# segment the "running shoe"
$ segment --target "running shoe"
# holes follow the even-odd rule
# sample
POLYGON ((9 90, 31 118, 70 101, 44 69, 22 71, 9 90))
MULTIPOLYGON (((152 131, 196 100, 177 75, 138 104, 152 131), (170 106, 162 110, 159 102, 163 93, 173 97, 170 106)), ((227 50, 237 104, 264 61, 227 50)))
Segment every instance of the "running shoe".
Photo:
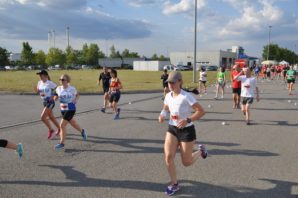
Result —
POLYGON ((101 109, 102 114, 103 113, 105 113, 105 108, 103 106, 101 109))
POLYGON ((175 184, 172 184, 168 186, 167 187, 165 193, 166 195, 171 196, 175 194, 176 192, 180 190, 180 188, 178 184, 179 183, 175 184))
POLYGON ((88 140, 87 139, 87 133, 83 128, 81 134, 81 135, 84 141, 88 140))
POLYGON ((55 145, 55 150, 59 150, 64 149, 64 146, 66 146, 62 143, 58 143, 60 144, 55 145))
POLYGON ((205 159, 208 157, 208 152, 205 146, 200 144, 198 146, 198 150, 202 151, 201 152, 201 156, 204 160, 205 159))
POLYGON ((57 129, 55 133, 55 136, 59 136, 60 134, 60 129, 57 129))
POLYGON ((113 119, 116 120, 120 119, 119 115, 117 114, 116 114, 113 119))
POLYGON ((54 136, 55 131, 53 130, 49 130, 48 133, 48 137, 47 137, 49 140, 53 138, 54 136))
POLYGON ((24 151, 22 143, 18 143, 17 146, 17 147, 16 151, 20 159, 21 158, 22 158, 24 151))

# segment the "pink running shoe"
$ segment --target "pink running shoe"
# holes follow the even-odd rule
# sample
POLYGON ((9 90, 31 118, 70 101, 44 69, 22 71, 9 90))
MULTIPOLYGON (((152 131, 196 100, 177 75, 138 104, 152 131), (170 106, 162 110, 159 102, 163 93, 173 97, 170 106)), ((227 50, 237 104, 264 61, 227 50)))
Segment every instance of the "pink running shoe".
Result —
POLYGON ((49 130, 48 133, 48 137, 47 137, 49 140, 53 138, 54 136, 55 131, 53 130, 49 130))

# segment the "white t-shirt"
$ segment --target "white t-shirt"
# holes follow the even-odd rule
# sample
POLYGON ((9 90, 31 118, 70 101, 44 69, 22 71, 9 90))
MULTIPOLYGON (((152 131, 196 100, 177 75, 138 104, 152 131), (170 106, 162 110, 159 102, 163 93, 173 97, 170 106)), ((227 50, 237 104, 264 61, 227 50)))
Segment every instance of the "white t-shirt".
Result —
POLYGON ((248 78, 244 75, 240 76, 239 75, 238 80, 242 81, 241 82, 241 97, 254 97, 254 90, 256 89, 257 83, 256 79, 257 78, 253 77, 248 78))
POLYGON ((56 90, 57 95, 58 95, 60 102, 60 107, 61 111, 73 110, 77 110, 76 109, 74 101, 76 97, 77 91, 74 86, 69 86, 65 89, 64 90, 63 86, 58 86, 56 90))
POLYGON ((39 81, 37 85, 37 89, 40 95, 40 96, 43 100, 47 100, 48 99, 52 96, 53 96, 53 91, 51 91, 57 87, 57 85, 56 84, 49 80, 45 81, 47 82, 39 81))
POLYGON ((200 79, 198 80, 202 81, 206 81, 207 80, 206 76, 207 78, 207 74, 205 70, 204 72, 200 72, 200 79))
MULTIPOLYGON (((170 115, 169 124, 175 126, 177 126, 179 120, 184 120, 190 117, 190 115, 191 117, 192 107, 197 101, 191 94, 183 90, 181 90, 180 94, 174 98, 173 96, 173 92, 169 92, 166 96, 164 102, 164 104, 168 106, 170 111, 170 115)), ((193 125, 193 123, 190 123, 185 126, 187 127, 193 125)))

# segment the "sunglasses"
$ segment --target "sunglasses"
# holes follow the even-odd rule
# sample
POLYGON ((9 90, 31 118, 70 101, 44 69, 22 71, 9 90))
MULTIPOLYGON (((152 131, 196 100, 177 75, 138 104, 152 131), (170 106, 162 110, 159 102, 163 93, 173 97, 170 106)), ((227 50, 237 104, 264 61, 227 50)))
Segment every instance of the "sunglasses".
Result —
POLYGON ((59 81, 63 81, 62 82, 66 81, 66 79, 59 79, 59 81))

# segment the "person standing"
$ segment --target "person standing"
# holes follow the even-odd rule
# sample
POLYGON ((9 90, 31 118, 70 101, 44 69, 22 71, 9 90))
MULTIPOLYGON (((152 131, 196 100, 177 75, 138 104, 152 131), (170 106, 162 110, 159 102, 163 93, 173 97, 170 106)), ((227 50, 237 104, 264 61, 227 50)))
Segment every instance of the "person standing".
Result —
POLYGON ((117 107, 117 103, 119 102, 121 94, 120 89, 123 89, 122 84, 120 80, 117 76, 117 71, 115 69, 111 69, 111 80, 109 89, 110 97, 109 101, 111 106, 111 107, 115 113, 114 120, 120 119, 120 108, 117 107))
POLYGON ((52 139, 55 135, 59 135, 60 131, 59 128, 59 124, 54 116, 52 111, 55 106, 55 102, 53 99, 57 85, 53 82, 50 80, 50 76, 46 70, 42 70, 36 74, 40 76, 40 80, 35 88, 35 91, 38 92, 43 102, 43 106, 44 106, 43 110, 41 114, 41 119, 48 129, 48 139, 52 139), (56 126, 57 130, 55 131, 52 127, 50 121, 54 124, 56 126), (49 122, 48 117, 50 120, 49 122))
POLYGON ((242 112, 244 113, 247 126, 248 125, 250 125, 251 114, 250 110, 250 106, 252 105, 254 97, 254 90, 256 90, 257 97, 256 95, 257 103, 259 100, 259 90, 257 86, 257 82, 256 78, 251 76, 251 69, 249 68, 244 68, 238 75, 234 77, 234 80, 240 80, 241 82, 241 87, 242 107, 242 112))
POLYGON ((207 80, 207 75, 206 68, 202 66, 200 71, 199 86, 199 93, 203 93, 202 88, 203 86, 204 88, 204 93, 207 94, 207 88, 206 84, 207 80))
POLYGON ((195 161, 199 159, 200 155, 203 159, 207 158, 208 154, 207 150, 204 145, 198 145, 198 150, 193 153, 193 148, 195 143, 196 137, 196 133, 193 121, 199 120, 205 113, 203 109, 196 100, 191 94, 181 89, 183 81, 181 73, 176 71, 172 71, 169 75, 168 81, 170 92, 166 95, 163 108, 159 116, 159 122, 163 123, 169 111, 170 117, 168 129, 166 133, 164 146, 165 160, 166 165, 171 180, 165 191, 165 194, 170 196, 176 193, 180 188, 177 180, 175 162, 174 164, 174 159, 178 148, 180 148, 182 162, 184 166, 190 166, 195 163, 195 161), (194 113, 192 114, 193 109, 194 113))
POLYGON ((241 72, 241 69, 239 65, 237 63, 234 67, 234 69, 231 74, 232 90, 232 94, 234 103, 233 107, 234 109, 236 108, 240 108, 240 103, 241 87, 241 81, 233 79, 241 72))
POLYGON ((76 105, 78 101, 79 97, 79 95, 77 91, 74 87, 69 84, 71 79, 69 75, 65 74, 61 76, 59 80, 61 85, 56 88, 56 92, 57 96, 55 96, 55 99, 59 99, 60 103, 60 107, 62 116, 62 119, 60 123, 61 134, 60 135, 60 143, 55 146, 55 149, 58 150, 65 148, 66 132, 66 126, 69 124, 78 131, 81 135, 84 141, 88 140, 87 139, 87 132, 83 129, 79 125, 74 118, 73 118, 76 112, 76 105))
POLYGON ((22 158, 24 151, 22 143, 20 143, 16 144, 9 141, 5 139, 0 139, 0 147, 14 150, 16 151, 20 159, 21 158, 22 158))
POLYGON ((167 69, 164 69, 164 72, 161 76, 161 78, 163 86, 163 97, 162 99, 163 101, 166 95, 169 91, 168 85, 167 81, 168 77, 167 69))
POLYGON ((104 114, 107 106, 108 106, 109 98, 109 88, 111 77, 110 72, 109 74, 108 69, 107 67, 103 67, 103 72, 100 73, 98 81, 98 85, 100 85, 101 80, 102 81, 103 95, 104 99, 103 108, 102 106, 101 110, 104 114))
POLYGON ((286 74, 287 81, 288 87, 287 85, 288 90, 288 94, 291 95, 292 95, 293 85, 294 87, 296 76, 296 70, 293 69, 293 65, 292 64, 286 74))
POLYGON ((224 90, 226 82, 225 67, 220 67, 220 71, 217 74, 217 80, 216 95, 214 99, 218 99, 219 88, 220 89, 221 87, 222 93, 221 97, 223 100, 224 96, 224 90))

